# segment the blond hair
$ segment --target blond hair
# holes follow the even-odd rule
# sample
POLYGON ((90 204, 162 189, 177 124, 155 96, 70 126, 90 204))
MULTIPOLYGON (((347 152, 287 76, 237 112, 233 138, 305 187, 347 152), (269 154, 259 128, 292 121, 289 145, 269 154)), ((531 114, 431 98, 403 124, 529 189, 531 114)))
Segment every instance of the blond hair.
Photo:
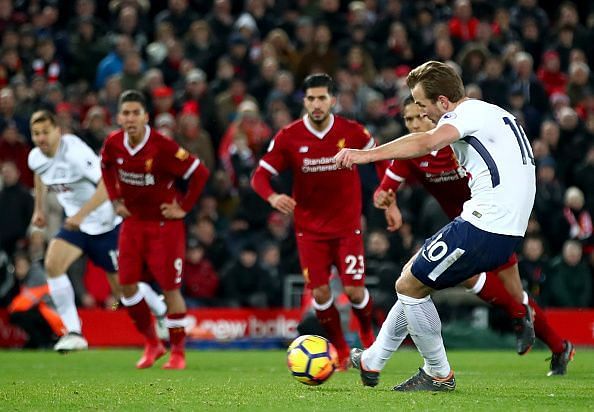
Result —
POLYGON ((407 85, 412 90, 418 83, 422 86, 426 97, 434 103, 440 95, 446 96, 450 101, 455 103, 460 100, 465 96, 463 83, 460 77, 453 68, 446 64, 436 61, 429 61, 413 69, 407 76, 407 85))

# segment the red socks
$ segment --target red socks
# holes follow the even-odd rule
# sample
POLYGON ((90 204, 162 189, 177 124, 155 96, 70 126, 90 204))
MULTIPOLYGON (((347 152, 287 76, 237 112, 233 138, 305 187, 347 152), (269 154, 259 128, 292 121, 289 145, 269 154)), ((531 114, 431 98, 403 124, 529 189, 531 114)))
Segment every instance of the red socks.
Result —
POLYGON ((534 317, 534 325, 536 337, 537 337, 547 344, 553 353, 560 353, 564 351, 564 342, 549 325, 547 321, 544 313, 537 303, 531 298, 529 298, 529 306, 533 309, 534 317))
POLYGON ((526 307, 522 304, 516 301, 509 293, 500 279, 497 274, 490 272, 489 271, 485 277, 485 282, 483 288, 478 294, 481 299, 492 304, 503 308, 511 318, 523 318, 526 314, 526 307))
POLYGON ((146 302, 143 298, 140 302, 134 305, 126 307, 131 318, 137 329, 146 339, 149 344, 158 344, 159 340, 156 334, 154 324, 154 319, 146 302))
POLYGON ((183 354, 185 351, 185 330, 183 325, 183 321, 187 313, 178 313, 176 314, 171 314, 167 315, 167 324, 169 332, 169 337, 171 350, 172 354, 175 353, 179 353, 183 354))
POLYGON ((324 310, 320 310, 316 309, 316 315, 321 325, 326 331, 330 340, 336 348, 338 354, 341 359, 349 356, 349 347, 344 337, 341 324, 340 315, 334 304, 333 303, 330 307, 324 310))
MULTIPOLYGON (((369 348, 375 340, 372 324, 372 317, 373 307, 371 298, 367 298, 367 302, 363 308, 356 308, 353 304, 352 309, 353 313, 358 320, 359 324, 360 332, 360 336, 361 342, 365 348, 369 348)), ((369 296, 367 292, 366 296, 369 296)))

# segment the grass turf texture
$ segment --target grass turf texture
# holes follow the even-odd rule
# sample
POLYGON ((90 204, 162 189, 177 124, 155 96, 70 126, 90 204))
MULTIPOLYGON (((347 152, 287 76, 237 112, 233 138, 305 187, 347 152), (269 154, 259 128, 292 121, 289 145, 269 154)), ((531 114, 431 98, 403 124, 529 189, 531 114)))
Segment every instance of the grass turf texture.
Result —
POLYGON ((412 375, 421 363, 418 353, 412 350, 398 351, 382 374, 379 387, 373 388, 362 387, 357 370, 334 374, 329 381, 319 387, 308 387, 295 381, 286 369, 284 351, 188 351, 187 371, 165 371, 158 369, 165 361, 160 359, 151 370, 135 370, 134 365, 141 354, 141 350, 98 350, 62 355, 48 351, 0 351, 0 410, 9 411, 89 410, 196 411, 208 410, 281 411, 285 410, 306 411, 460 410, 465 411, 491 410, 504 411, 573 411, 592 410, 594 403, 594 350, 578 348, 575 359, 571 362, 567 376, 547 377, 548 365, 545 359, 550 353, 543 351, 533 351, 522 358, 511 351, 477 351, 451 350, 448 357, 455 370, 458 386, 453 393, 398 393, 391 391, 391 387, 412 375))

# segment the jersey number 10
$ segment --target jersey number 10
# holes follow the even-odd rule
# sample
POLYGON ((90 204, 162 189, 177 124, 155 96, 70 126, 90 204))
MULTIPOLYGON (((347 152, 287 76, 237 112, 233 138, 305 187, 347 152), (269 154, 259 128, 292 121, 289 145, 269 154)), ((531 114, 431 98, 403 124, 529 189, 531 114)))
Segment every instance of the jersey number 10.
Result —
POLYGON ((518 124, 517 119, 511 120, 507 117, 503 117, 504 123, 508 125, 511 129, 515 136, 520 149, 522 158, 523 164, 527 164, 527 156, 530 160, 532 165, 535 165, 535 161, 531 149, 529 142, 520 124, 518 124))

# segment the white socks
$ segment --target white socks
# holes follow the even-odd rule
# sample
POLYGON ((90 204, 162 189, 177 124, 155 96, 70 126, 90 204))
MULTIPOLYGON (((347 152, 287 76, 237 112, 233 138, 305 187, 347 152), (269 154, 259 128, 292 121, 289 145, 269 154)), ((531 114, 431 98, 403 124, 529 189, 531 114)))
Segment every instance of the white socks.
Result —
POLYGON ((407 324, 402 302, 397 301, 390 311, 380 330, 374 343, 362 353, 362 364, 366 370, 381 371, 385 366, 387 362, 400 345, 408 333, 407 324))
POLYGON ((402 302, 408 325, 408 331, 418 350, 425 360, 424 370, 429 376, 440 378, 445 378, 450 374, 451 368, 448 362, 441 334, 441 322, 439 316, 430 296, 419 299, 412 298, 398 293, 398 299, 402 302))
POLYGON ((81 333, 81 322, 77 312, 74 291, 70 279, 65 273, 55 278, 48 277, 47 283, 49 287, 50 295, 53 301, 57 311, 68 332, 81 333))
POLYGON ((167 307, 165 303, 157 294, 148 284, 143 282, 139 282, 138 287, 140 292, 143 296, 152 313, 157 317, 161 317, 165 315, 167 311, 167 307))
POLYGON ((441 334, 441 324, 439 316, 430 296, 418 300, 398 293, 398 300, 389 313, 373 345, 362 353, 362 364, 366 370, 375 371, 381 371, 391 356, 399 347, 406 336, 410 334, 425 362, 423 368, 426 373, 433 377, 444 378, 448 376, 451 369, 448 362, 441 334))

